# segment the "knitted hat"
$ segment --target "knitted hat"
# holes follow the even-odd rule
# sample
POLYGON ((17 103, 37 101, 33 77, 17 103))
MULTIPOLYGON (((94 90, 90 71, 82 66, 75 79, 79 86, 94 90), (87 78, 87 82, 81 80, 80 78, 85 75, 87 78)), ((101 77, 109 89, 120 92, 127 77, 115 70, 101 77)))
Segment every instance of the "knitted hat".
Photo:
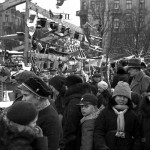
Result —
POLYGON ((11 105, 7 112, 7 117, 9 120, 22 125, 27 125, 35 119, 38 114, 38 113, 34 105, 30 103, 22 101, 17 101, 19 102, 15 102, 12 106, 11 105))
POLYGON ((131 99, 131 90, 128 83, 127 82, 119 81, 115 88, 113 93, 113 97, 118 96, 124 96, 130 99, 131 99))
POLYGON ((59 93, 61 89, 65 82, 65 77, 59 76, 54 76, 56 77, 52 77, 49 81, 49 85, 53 86, 59 93))
POLYGON ((77 105, 85 105, 90 104, 95 106, 96 104, 97 106, 98 100, 98 99, 95 95, 90 93, 87 93, 83 95, 79 104, 77 105))
POLYGON ((45 98, 46 98, 51 94, 51 90, 50 89, 43 80, 38 77, 32 77, 30 78, 23 83, 19 86, 17 87, 22 90, 29 91, 40 97, 45 98))
POLYGON ((100 81, 99 83, 98 81, 98 87, 100 87, 105 90, 108 88, 108 84, 104 81, 100 81))
POLYGON ((78 83, 83 83, 83 81, 81 77, 77 75, 71 75, 67 77, 66 80, 65 85, 69 87, 78 83))

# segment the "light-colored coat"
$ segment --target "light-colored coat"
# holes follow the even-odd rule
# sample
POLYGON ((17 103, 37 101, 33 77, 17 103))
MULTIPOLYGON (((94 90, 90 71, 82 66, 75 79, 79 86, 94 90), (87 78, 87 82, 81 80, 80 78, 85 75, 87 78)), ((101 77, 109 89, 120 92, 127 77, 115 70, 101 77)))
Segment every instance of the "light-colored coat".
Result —
POLYGON ((131 91, 139 93, 141 95, 143 95, 146 91, 150 83, 150 77, 146 75, 143 71, 140 71, 135 77, 134 79, 133 77, 133 79, 130 86, 131 90, 131 91))

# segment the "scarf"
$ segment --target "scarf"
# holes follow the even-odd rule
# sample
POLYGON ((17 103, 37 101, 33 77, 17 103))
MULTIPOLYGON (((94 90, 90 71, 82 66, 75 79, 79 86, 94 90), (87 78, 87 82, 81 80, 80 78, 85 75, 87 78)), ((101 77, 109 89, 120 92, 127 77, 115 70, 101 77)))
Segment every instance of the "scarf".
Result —
POLYGON ((48 99, 47 100, 43 100, 43 102, 41 102, 41 104, 37 106, 37 110, 40 111, 44 109, 50 105, 50 103, 48 99))
POLYGON ((116 105, 113 107, 112 108, 117 115, 118 115, 117 120, 117 129, 116 136, 118 137, 125 138, 125 132, 124 134, 125 124, 124 115, 127 111, 128 110, 128 106, 126 105, 116 105), (122 111, 120 111, 116 110, 118 109, 122 111))

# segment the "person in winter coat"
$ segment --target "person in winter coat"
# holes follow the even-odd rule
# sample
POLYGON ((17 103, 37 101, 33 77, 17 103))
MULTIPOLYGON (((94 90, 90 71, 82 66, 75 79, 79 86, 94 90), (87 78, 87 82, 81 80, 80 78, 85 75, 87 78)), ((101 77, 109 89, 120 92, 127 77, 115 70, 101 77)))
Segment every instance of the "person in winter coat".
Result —
POLYGON ((48 98, 51 93, 50 89, 49 88, 46 83, 42 81, 43 80, 37 77, 31 77, 19 86, 17 87, 21 90, 21 94, 23 95, 22 101, 29 102, 33 104, 39 112, 39 116, 37 122, 38 126, 40 126, 43 132, 43 135, 48 137, 48 150, 57 150, 59 147, 59 143, 62 136, 62 128, 57 111, 54 108, 49 101, 48 98))
POLYGON ((131 108, 132 108, 131 99, 131 91, 128 83, 121 81, 120 80, 114 90, 113 97, 109 102, 109 103, 108 107, 104 108, 102 112, 101 112, 96 120, 95 124, 94 137, 94 146, 95 150, 134 150, 132 149, 138 150, 139 147, 140 149, 140 140, 139 125, 138 118, 131 108))
POLYGON ((97 95, 98 99, 98 108, 102 107, 106 107, 108 104, 108 102, 112 95, 111 94, 108 90, 108 84, 104 81, 100 81, 98 84, 98 91, 97 95))
POLYGON ((128 66, 128 71, 131 78, 132 76, 132 81, 130 85, 131 91, 136 92, 141 95, 144 96, 145 93, 150 83, 150 77, 145 74, 141 69, 142 68, 141 64, 141 60, 138 58, 131 58, 133 59, 129 59, 128 66))
POLYGON ((51 77, 53 78, 49 79, 49 85, 52 90, 53 100, 56 107, 56 109, 59 115, 60 120, 62 121, 64 109, 64 102, 65 86, 65 77, 59 76, 54 76, 56 77, 51 77))
POLYGON ((118 67, 117 69, 117 73, 114 75, 113 80, 111 84, 111 88, 115 88, 115 87, 119 81, 123 81, 129 83, 129 76, 126 70, 122 67, 118 67))
MULTIPOLYGON (((65 106, 63 120, 63 138, 61 142, 61 148, 64 150, 78 150, 80 147, 80 141, 78 137, 80 132, 79 129, 80 131, 79 125, 80 127, 80 121, 82 117, 81 111, 80 110, 80 106, 77 105, 80 101, 83 94, 88 93, 92 93, 90 84, 86 83, 79 83, 69 86, 67 92, 66 90, 65 99, 65 106)), ((77 80, 78 77, 75 77, 70 80, 70 83, 67 80, 67 85, 70 85, 71 82, 72 84, 72 80, 77 80)))
POLYGON ((138 116, 139 112, 139 107, 140 103, 142 100, 143 99, 141 95, 137 93, 132 91, 131 94, 131 100, 133 108, 133 110, 138 116))
POLYGON ((88 94, 84 94, 81 99, 80 103, 77 105, 80 105, 81 109, 81 114, 82 112, 83 117, 80 121, 81 125, 81 143, 80 150, 93 150, 93 136, 95 123, 95 119, 96 119, 101 110, 97 108, 97 104, 98 100, 96 96, 90 93, 86 93, 88 94))
POLYGON ((142 143, 142 147, 143 149, 141 150, 149 150, 150 148, 150 85, 147 90, 147 94, 143 97, 143 99, 140 104, 139 113, 141 114, 139 114, 141 129, 142 143))
POLYGON ((25 103, 27 102, 19 101, 21 102, 17 102, 13 105, 7 110, 7 113, 3 113, 0 117, 0 149, 3 150, 48 150, 48 144, 47 137, 44 137, 42 131, 40 127, 36 125, 36 122, 38 117, 38 113, 34 105, 30 103, 25 103))

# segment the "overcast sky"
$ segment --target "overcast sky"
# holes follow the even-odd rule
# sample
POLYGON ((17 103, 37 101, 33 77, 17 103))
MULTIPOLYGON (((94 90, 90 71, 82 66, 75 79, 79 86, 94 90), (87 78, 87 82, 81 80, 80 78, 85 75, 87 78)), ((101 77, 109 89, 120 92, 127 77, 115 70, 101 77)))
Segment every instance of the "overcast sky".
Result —
MULTIPOLYGON (((32 0, 33 3, 37 3, 37 5, 45 9, 50 10, 55 13, 66 13, 70 14, 70 18, 69 22, 70 22, 78 26, 80 25, 79 17, 76 16, 76 10, 77 12, 80 8, 80 0, 65 0, 64 5, 59 8, 60 9, 56 8, 56 4, 57 0, 32 0)), ((21 11, 24 11, 25 9, 25 4, 20 4, 22 5, 18 5, 17 8, 18 9, 21 11)), ((0 0, 0 3, 2 3, 6 0, 0 0)), ((68 21, 67 19, 66 21, 68 21)))

